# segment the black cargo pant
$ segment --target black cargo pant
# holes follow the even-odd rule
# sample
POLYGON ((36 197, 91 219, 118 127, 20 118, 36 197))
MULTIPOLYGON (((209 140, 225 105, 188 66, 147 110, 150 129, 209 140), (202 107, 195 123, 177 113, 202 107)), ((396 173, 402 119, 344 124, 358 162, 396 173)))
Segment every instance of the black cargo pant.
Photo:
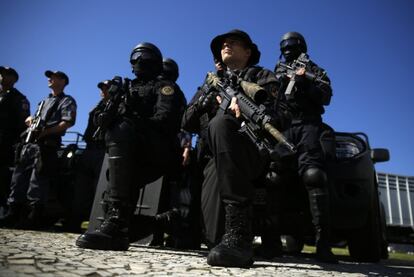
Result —
POLYGON ((305 171, 310 168, 318 168, 324 171, 325 167, 325 155, 320 141, 322 133, 327 130, 328 127, 318 120, 294 120, 290 128, 283 132, 287 139, 289 141, 295 145, 297 149, 297 159, 296 163, 292 168, 297 169, 299 176, 302 176, 305 171))
POLYGON ((254 181, 262 177, 266 170, 268 165, 268 160, 260 154, 255 144, 244 134, 239 132, 240 126, 240 121, 231 115, 225 114, 223 115, 218 115, 211 120, 209 124, 208 134, 209 142, 214 159, 217 182, 220 194, 220 198, 225 204, 230 203, 235 203, 243 205, 247 205, 251 204, 254 193, 254 181))

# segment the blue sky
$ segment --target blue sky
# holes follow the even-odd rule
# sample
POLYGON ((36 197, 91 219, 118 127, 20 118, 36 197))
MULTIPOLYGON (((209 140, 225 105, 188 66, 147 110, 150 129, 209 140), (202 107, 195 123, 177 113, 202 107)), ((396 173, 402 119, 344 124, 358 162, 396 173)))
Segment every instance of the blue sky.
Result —
POLYGON ((118 75, 132 78, 128 57, 133 47, 144 40, 157 44, 165 56, 176 60, 181 68, 178 82, 189 100, 203 80, 207 71, 214 69, 209 47, 211 39, 215 36, 235 28, 248 32, 262 53, 260 65, 273 70, 280 53, 278 47, 279 39, 285 32, 294 30, 302 33, 307 40, 310 57, 327 71, 333 86, 333 97, 323 119, 337 131, 352 132, 365 132, 369 135, 371 146, 390 149, 391 158, 389 162, 377 164, 377 171, 414 176, 414 123, 414 92, 412 88, 414 57, 412 50, 414 45, 414 2, 409 0, 289 1, 265 0, 251 1, 198 1, 192 0, 111 1, 97 0, 48 1, 0 0, 0 24, 1 28, 0 65, 11 66, 19 72, 21 78, 15 86, 26 94, 31 103, 33 113, 37 103, 49 93, 44 71, 48 69, 65 71, 71 79, 65 92, 76 98, 78 105, 78 119, 72 130, 83 132, 86 126, 88 113, 99 100, 99 92, 96 85, 99 81, 118 75))

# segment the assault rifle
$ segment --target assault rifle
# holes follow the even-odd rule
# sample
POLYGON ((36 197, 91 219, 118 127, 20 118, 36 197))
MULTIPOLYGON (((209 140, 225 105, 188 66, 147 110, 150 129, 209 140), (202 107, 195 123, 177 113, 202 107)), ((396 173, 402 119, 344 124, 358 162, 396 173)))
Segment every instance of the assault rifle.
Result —
POLYGON ((220 106, 220 113, 224 113, 228 108, 233 97, 237 97, 237 103, 240 109, 241 116, 244 120, 244 126, 246 133, 249 137, 257 146, 260 151, 265 151, 273 159, 281 155, 275 151, 275 140, 285 147, 290 154, 294 154, 296 151, 296 147, 286 139, 283 134, 278 131, 271 123, 273 118, 266 113, 265 105, 257 105, 255 102, 261 103, 266 99, 267 95, 266 91, 261 87, 259 85, 241 80, 238 76, 230 73, 229 78, 226 78, 228 82, 223 83, 218 76, 210 72, 208 77, 210 84, 219 90, 219 93, 222 99, 220 106))
MULTIPOLYGON (((286 75, 290 75, 290 81, 286 89, 285 94, 288 99, 294 97, 291 93, 296 81, 295 79, 296 73, 301 68, 308 69, 307 66, 310 61, 308 56, 306 53, 302 53, 297 59, 293 61, 291 65, 288 65, 279 61, 277 66, 286 70, 286 75)), ((316 74, 307 70, 303 73, 305 78, 314 82, 318 84, 330 85, 330 82, 322 79, 327 76, 325 71, 316 74)))
POLYGON ((44 105, 45 101, 41 101, 35 114, 30 125, 26 131, 26 136, 24 140, 24 144, 31 143, 32 143, 36 141, 38 133, 43 126, 44 122, 41 119, 41 115, 44 105))
POLYGON ((109 98, 102 113, 99 114, 96 120, 98 127, 92 137, 95 139, 99 136, 101 132, 105 130, 112 122, 114 122, 118 114, 118 109, 120 104, 128 95, 127 91, 129 87, 130 81, 129 79, 125 78, 123 83, 122 77, 116 76, 111 80, 110 86, 108 90, 109 98))

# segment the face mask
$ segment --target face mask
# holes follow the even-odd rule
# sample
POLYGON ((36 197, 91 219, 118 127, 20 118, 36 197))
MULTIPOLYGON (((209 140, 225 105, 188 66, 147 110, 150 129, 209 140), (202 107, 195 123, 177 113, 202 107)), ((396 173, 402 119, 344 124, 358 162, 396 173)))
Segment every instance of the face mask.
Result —
POLYGON ((287 62, 290 62, 298 58, 301 53, 301 52, 298 47, 295 47, 289 46, 283 49, 282 50, 282 54, 287 62))

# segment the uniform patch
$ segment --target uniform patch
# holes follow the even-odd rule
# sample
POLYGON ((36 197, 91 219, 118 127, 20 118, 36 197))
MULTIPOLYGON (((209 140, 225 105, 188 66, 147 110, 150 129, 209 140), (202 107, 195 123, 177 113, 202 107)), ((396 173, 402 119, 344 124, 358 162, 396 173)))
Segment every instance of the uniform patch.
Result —
POLYGON ((174 88, 171 86, 165 86, 161 89, 161 93, 164 95, 168 96, 174 94, 174 88))

